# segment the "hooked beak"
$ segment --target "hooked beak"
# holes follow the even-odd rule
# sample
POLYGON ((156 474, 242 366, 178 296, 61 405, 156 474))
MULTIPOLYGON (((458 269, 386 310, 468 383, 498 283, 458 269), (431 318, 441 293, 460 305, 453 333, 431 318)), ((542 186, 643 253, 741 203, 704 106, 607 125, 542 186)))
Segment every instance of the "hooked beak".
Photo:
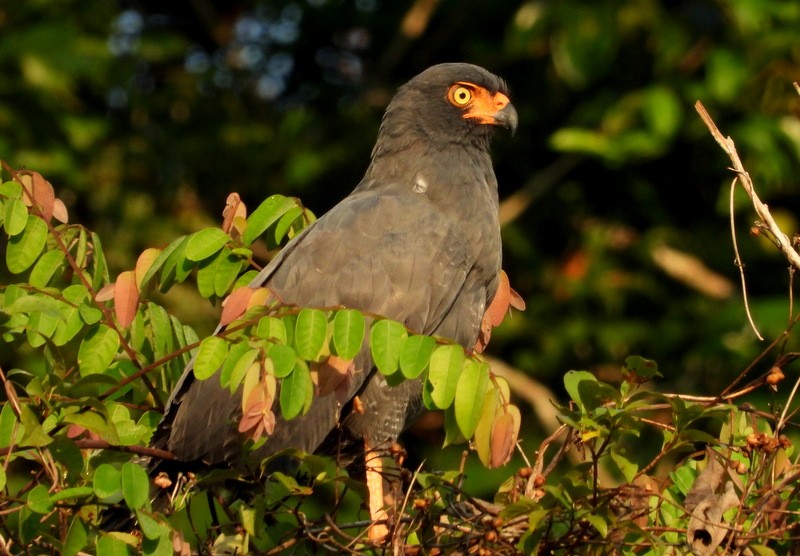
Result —
POLYGON ((510 130, 513 137, 518 125, 518 115, 516 110, 506 95, 502 93, 498 92, 491 96, 487 93, 474 102, 469 111, 468 110, 462 117, 477 120, 479 124, 499 125, 510 130))
POLYGON ((495 125, 499 125, 509 129, 512 136, 515 134, 518 124, 518 115, 516 110, 513 105, 509 102, 500 110, 494 114, 495 125))

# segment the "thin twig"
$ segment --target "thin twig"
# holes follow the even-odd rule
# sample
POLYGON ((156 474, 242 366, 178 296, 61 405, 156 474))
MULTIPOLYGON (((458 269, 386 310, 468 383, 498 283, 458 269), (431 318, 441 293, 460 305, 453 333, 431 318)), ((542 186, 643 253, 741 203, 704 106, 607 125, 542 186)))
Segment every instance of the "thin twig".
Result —
POLYGON ((749 306, 747 291, 746 276, 744 270, 744 266, 739 252, 735 224, 735 213, 734 209, 735 189, 738 178, 735 177, 731 183, 729 199, 729 210, 731 239, 735 255, 735 265, 739 272, 742 288, 742 297, 746 315, 749 323, 756 336, 760 341, 764 340, 753 319, 749 306))

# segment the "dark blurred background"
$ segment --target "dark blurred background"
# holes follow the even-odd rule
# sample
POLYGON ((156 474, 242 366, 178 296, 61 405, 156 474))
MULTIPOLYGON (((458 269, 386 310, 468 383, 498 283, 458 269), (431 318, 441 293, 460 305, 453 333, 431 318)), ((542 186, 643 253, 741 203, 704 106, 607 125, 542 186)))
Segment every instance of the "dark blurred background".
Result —
MULTIPOLYGON (((796 232, 800 175, 800 98, 791 85, 800 78, 800 3, 775 0, 488 1, 293 0, 289 1, 85 2, 74 0, 34 0, 0 5, 0 159, 44 173, 67 203, 73 219, 99 232, 115 272, 132 266, 139 251, 218 222, 228 192, 238 191, 251 209, 273 192, 295 195, 319 215, 354 188, 366 166, 383 110, 397 87, 430 64, 468 60, 507 78, 522 123, 515 138, 499 132, 494 151, 504 218, 505 268, 529 307, 495 332, 490 353, 563 395, 561 377, 568 369, 588 369, 613 382, 626 355, 637 354, 657 360, 665 377, 655 387, 667 390, 711 394, 718 392, 763 349, 746 323, 729 231, 728 197, 732 175, 725 157, 695 113, 694 102, 701 99, 725 133, 733 137, 759 191, 788 234, 796 232)), ((744 195, 736 195, 736 219, 754 319, 769 341, 781 332, 789 319, 787 264, 768 241, 748 235, 755 216, 744 195)), ((172 311, 204 333, 212 327, 218 310, 179 289, 166 302, 172 311)), ((539 434, 535 419, 525 422, 526 436, 539 434)))

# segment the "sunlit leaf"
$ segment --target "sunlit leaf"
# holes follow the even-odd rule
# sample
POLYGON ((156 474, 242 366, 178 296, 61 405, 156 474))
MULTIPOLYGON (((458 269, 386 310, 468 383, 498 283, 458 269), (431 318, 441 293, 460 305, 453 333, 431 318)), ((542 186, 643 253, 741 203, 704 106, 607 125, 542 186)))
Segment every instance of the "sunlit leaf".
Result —
POLYGON ((36 288, 43 288, 47 286, 55 275, 60 275, 66 264, 65 255, 59 250, 52 250, 44 253, 36 263, 31 271, 29 279, 29 284, 36 288))
POLYGON ((100 239, 96 233, 92 232, 91 235, 91 243, 93 247, 93 258, 94 268, 92 274, 92 285, 95 290, 99 290, 101 287, 109 282, 109 278, 108 269, 104 253, 100 239))
POLYGON ((147 286, 143 279, 147 276, 152 276, 150 270, 154 264, 159 258, 163 250, 156 248, 147 248, 139 256, 136 263, 134 271, 136 278, 136 284, 141 292, 143 286, 147 286))
POLYGON ((6 203, 3 224, 4 229, 8 236, 14 236, 21 233, 25 229, 28 219, 28 209, 22 201, 15 199, 11 199, 6 203))
POLYGON ((500 408, 500 397, 497 389, 493 388, 488 388, 484 398, 482 411, 473 437, 473 441, 476 451, 481 462, 487 468, 492 466, 492 431, 498 411, 500 408))
POLYGON ((284 215, 282 215, 275 227, 275 232, 274 236, 276 244, 280 244, 286 235, 290 228, 297 218, 301 216, 303 212, 302 208, 298 206, 294 206, 287 211, 284 215))
POLYGON ((269 349, 267 354, 273 365, 272 371, 275 377, 280 378, 286 377, 291 373, 295 366, 297 354, 294 349, 289 346, 282 344, 274 344, 269 349))
POLYGON ((136 279, 134 271, 124 271, 119 274, 115 283, 114 296, 114 311, 121 327, 126 328, 130 325, 134 318, 138 307, 139 295, 136 279))
POLYGON ((222 304, 223 308, 220 319, 220 325, 225 326, 243 314, 247 308, 250 299, 253 295, 254 289, 248 286, 244 286, 233 290, 225 299, 222 304))
POLYGON ((313 394, 313 384, 308 368, 304 365, 298 364, 288 376, 282 379, 280 386, 280 406, 282 415, 286 419, 291 419, 297 416, 306 409, 313 394))
POLYGON ((325 345, 327 333, 327 318, 324 312, 318 309, 304 308, 298 313, 295 325, 295 344, 298 355, 302 358, 308 360, 315 360, 321 353, 325 345))
POLYGON ((81 375, 85 376, 96 373, 102 373, 106 371, 117 353, 120 345, 120 339, 116 332, 103 324, 99 324, 92 328, 81 343, 78 354, 78 363, 81 375))
POLYGON ((228 342, 217 336, 207 336, 201 343, 194 364, 194 375, 199 380, 205 380, 214 374, 221 366, 228 352, 228 342))
POLYGON ((187 259, 198 262, 208 258, 215 254, 231 240, 230 236, 222 230, 218 228, 206 228, 189 236, 185 251, 185 255, 187 259))
POLYGON ((497 468, 506 464, 511 458, 515 449, 521 423, 521 415, 519 410, 515 405, 507 404, 504 408, 499 411, 492 427, 491 436, 491 450, 490 467, 497 468))
POLYGON ((389 375, 393 373, 397 370, 399 363, 399 355, 403 344, 406 340, 408 336, 407 329, 399 322, 387 319, 383 319, 376 322, 372 325, 370 339, 370 347, 374 362, 380 372, 385 375, 389 375))
POLYGON ((489 384, 489 371, 488 364, 471 359, 466 359, 458 383, 454 403, 455 416, 459 429, 465 438, 471 438, 474 432, 481 414, 485 394, 489 384))
POLYGON ((337 311, 333 321, 333 330, 332 339, 337 355, 343 359, 349 360, 354 358, 360 350, 365 336, 366 329, 366 325, 364 317, 359 311, 347 309, 337 311))
POLYGON ((37 260, 45 246, 47 235, 47 226, 43 220, 33 215, 28 215, 26 224, 22 233, 16 235, 10 238, 7 244, 6 253, 7 268, 11 273, 16 274, 20 273, 28 269, 37 260))
POLYGON ((431 336, 417 335, 412 335, 406 339, 402 346, 398 359, 401 372, 407 379, 415 378, 421 374, 427 367, 436 346, 436 341, 431 336))
POLYGON ((443 409, 449 407, 454 401, 459 378, 461 374, 465 359, 464 349, 459 345, 449 344, 437 347, 430 358, 428 380, 432 387, 430 394, 431 400, 437 408, 443 409))
POLYGON ((242 241, 247 247, 260 236, 272 225, 276 222, 288 211, 297 206, 297 200, 280 195, 272 195, 262 202, 253 212, 247 220, 247 226, 242 237, 242 241))
POLYGON ((284 344, 288 343, 287 340, 287 330, 282 319, 270 316, 265 316, 260 319, 255 330, 255 335, 261 338, 268 339, 273 339, 284 344))

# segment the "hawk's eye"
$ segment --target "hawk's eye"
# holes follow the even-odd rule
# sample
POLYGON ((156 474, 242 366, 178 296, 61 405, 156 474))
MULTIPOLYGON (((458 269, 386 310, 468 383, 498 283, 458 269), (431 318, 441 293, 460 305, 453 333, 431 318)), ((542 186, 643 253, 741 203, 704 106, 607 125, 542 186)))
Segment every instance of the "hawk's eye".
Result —
POLYGON ((450 89, 448 97, 451 103, 457 106, 462 107, 466 105, 471 101, 472 97, 472 92, 469 88, 462 86, 458 85, 453 87, 450 89))

